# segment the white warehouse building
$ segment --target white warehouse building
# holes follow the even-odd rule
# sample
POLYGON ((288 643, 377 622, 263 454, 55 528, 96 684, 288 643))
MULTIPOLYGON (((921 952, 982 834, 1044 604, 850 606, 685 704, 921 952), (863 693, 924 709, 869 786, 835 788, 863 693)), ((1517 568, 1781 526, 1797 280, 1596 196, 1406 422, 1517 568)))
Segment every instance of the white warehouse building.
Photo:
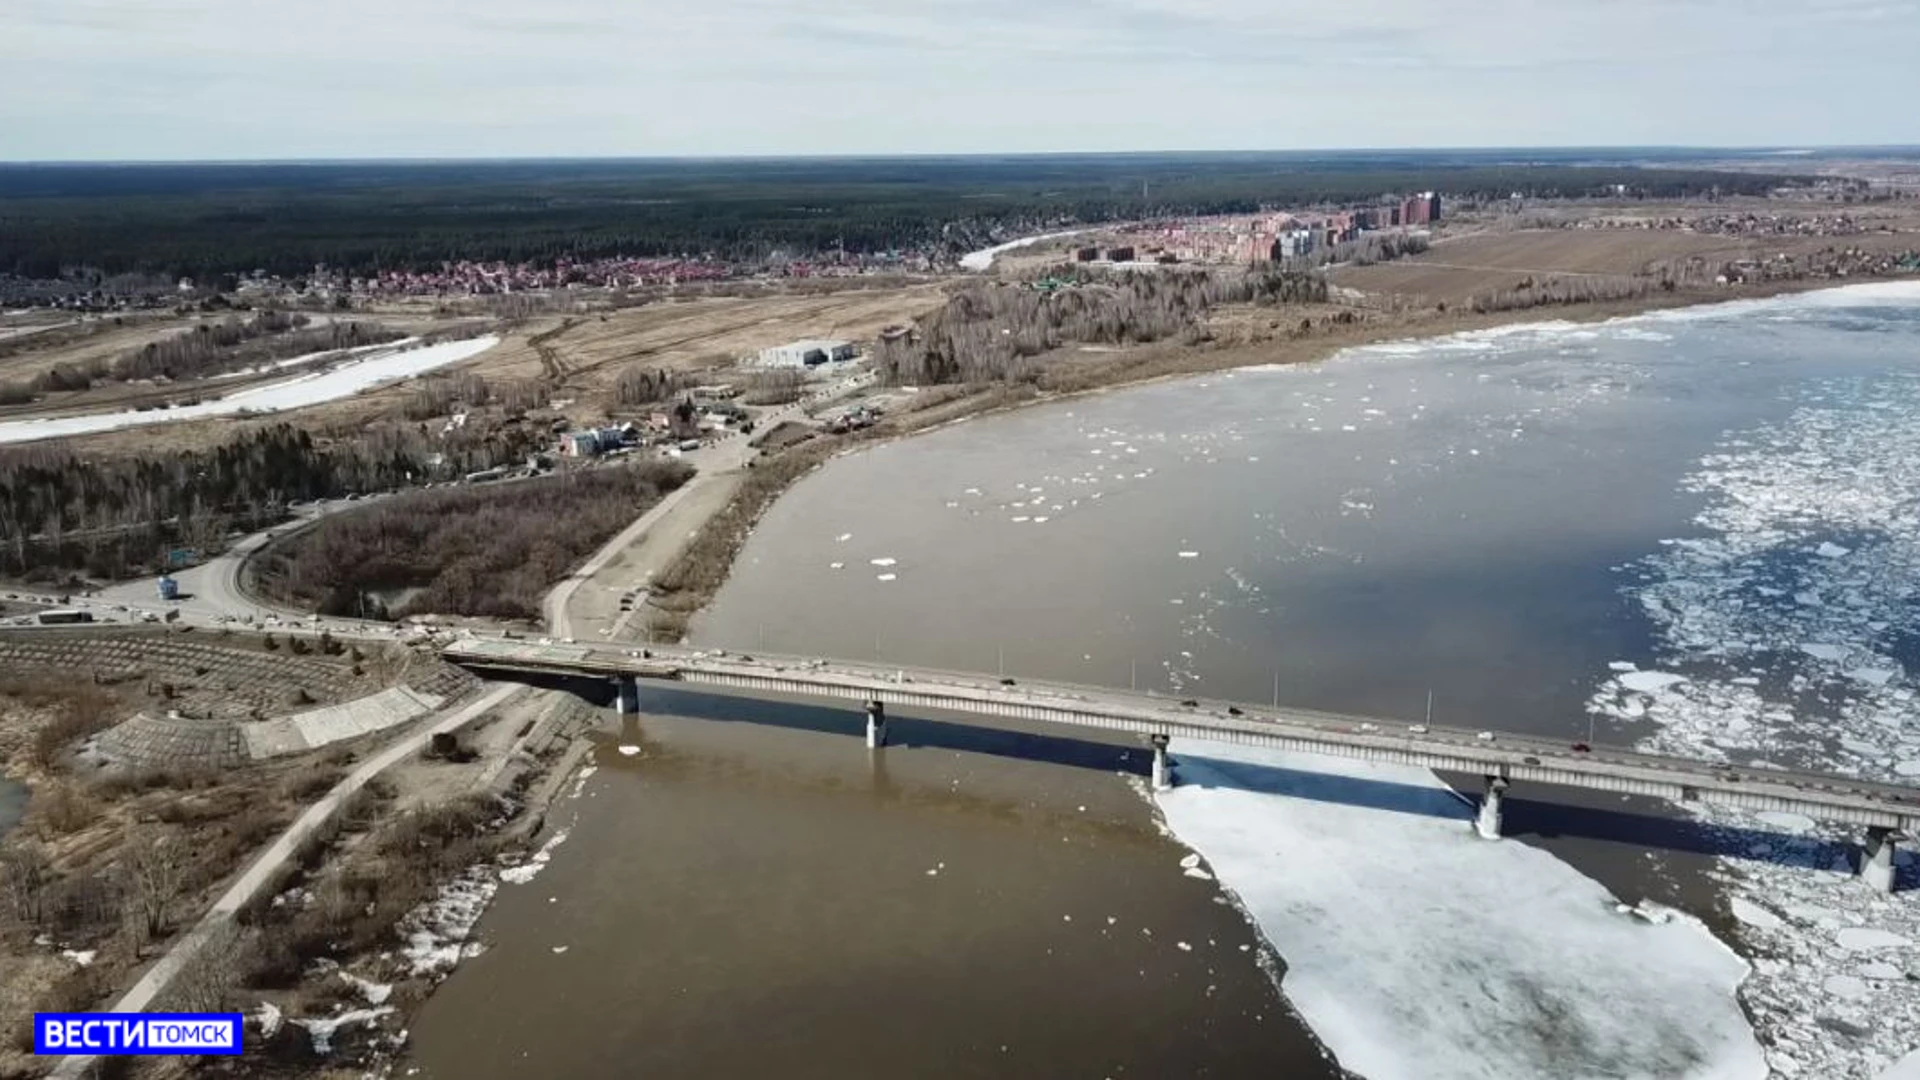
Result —
POLYGON ((760 350, 757 361, 760 366, 773 367, 798 367, 850 360, 857 354, 852 342, 837 340, 807 339, 760 350))

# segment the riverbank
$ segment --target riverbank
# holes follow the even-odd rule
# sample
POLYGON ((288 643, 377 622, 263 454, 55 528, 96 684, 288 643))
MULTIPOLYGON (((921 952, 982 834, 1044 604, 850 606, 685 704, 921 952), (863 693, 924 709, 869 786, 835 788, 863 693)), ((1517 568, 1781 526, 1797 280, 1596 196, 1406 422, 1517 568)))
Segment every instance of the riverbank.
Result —
POLYGON ((1164 342, 1121 349, 1070 347, 1057 350, 1035 382, 953 386, 923 392, 918 406, 867 429, 838 436, 815 438, 756 462, 734 496, 703 525, 696 525, 690 540, 654 585, 645 619, 631 620, 650 639, 680 641, 698 612, 706 607, 724 584, 755 523, 792 484, 837 456, 985 415, 1214 372, 1266 365, 1300 365, 1325 360, 1346 349, 1395 341, 1422 341, 1462 333, 1549 322, 1591 323, 1679 308, 1702 306, 1844 287, 1831 281, 1801 281, 1708 290, 1683 290, 1631 299, 1490 313, 1441 310, 1387 311, 1330 304, 1225 310, 1205 324, 1214 339, 1198 345, 1164 342))

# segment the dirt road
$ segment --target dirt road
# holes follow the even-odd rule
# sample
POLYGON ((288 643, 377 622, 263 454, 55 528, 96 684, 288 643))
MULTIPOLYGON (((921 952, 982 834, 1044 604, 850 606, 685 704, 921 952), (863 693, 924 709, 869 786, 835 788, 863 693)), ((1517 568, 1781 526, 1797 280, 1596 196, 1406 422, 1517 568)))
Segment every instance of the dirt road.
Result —
MULTIPOLYGON (((669 566, 695 532, 731 501, 749 462, 759 455, 745 436, 735 435, 687 454, 681 459, 698 470, 693 479, 676 489, 600 549, 548 594, 543 608, 550 634, 555 638, 618 639, 631 622, 619 604, 621 595, 644 589, 650 580, 669 566)), ((758 421, 767 430, 802 415, 802 405, 794 404, 770 412, 758 421)))

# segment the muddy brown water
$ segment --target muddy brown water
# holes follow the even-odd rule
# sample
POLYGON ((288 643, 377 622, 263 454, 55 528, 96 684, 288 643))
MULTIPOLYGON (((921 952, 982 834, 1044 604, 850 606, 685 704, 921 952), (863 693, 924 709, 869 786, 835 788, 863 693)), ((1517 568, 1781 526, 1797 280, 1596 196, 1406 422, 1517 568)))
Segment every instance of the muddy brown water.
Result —
POLYGON ((645 719, 605 738, 580 798, 559 803, 552 820, 573 830, 532 883, 504 886, 482 924, 488 951, 462 965, 424 1006, 413 1027, 411 1066, 427 1077, 557 1076, 790 1077, 1338 1077, 1259 966, 1256 934, 1210 881, 1182 873, 1183 848, 1161 834, 1136 786, 1147 757, 1128 742, 973 727, 950 717, 896 716, 887 749, 871 754, 860 741, 861 715, 849 709, 650 690, 645 719))
MULTIPOLYGON (((1620 569, 1675 537, 1694 537, 1701 500, 1681 479, 1727 433, 1782 419, 1808 380, 1872 375, 1889 367, 1890 341, 1834 316, 1691 329, 1689 322, 1637 324, 1634 333, 1570 328, 1376 349, 1363 358, 1305 368, 1202 377, 980 420, 843 458, 803 481, 760 521, 728 584, 693 629, 699 644, 968 669, 1419 720, 1432 694, 1435 721, 1624 744, 1647 731, 1587 715, 1586 701, 1617 659, 1655 665, 1661 650, 1620 569)), ((896 747, 869 758, 854 710, 655 693, 641 727, 603 747, 571 837, 532 885, 506 887, 481 927, 491 950, 462 967, 425 1007, 414 1030, 415 1062, 431 1076, 552 1075, 795 1076, 1336 1076, 1253 960, 1253 932, 1208 881, 1186 876, 1135 787, 1139 750, 1085 735, 1007 734, 932 718, 895 718, 896 747)), ((1717 919, 1718 900, 1704 868, 1717 843, 1647 801, 1526 789, 1508 804, 1507 833, 1555 852, 1629 902, 1647 895, 1717 919)))

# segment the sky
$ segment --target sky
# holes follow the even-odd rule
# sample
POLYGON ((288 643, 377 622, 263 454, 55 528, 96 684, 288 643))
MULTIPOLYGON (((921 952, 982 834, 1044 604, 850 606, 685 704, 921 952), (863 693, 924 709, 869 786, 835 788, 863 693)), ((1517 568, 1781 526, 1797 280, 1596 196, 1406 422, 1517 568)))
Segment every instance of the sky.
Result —
POLYGON ((813 0, 53 0, 7 0, 0 12, 0 160, 136 160, 921 153, 1596 145, 1782 146, 1920 143, 1920 0, 813 0))

